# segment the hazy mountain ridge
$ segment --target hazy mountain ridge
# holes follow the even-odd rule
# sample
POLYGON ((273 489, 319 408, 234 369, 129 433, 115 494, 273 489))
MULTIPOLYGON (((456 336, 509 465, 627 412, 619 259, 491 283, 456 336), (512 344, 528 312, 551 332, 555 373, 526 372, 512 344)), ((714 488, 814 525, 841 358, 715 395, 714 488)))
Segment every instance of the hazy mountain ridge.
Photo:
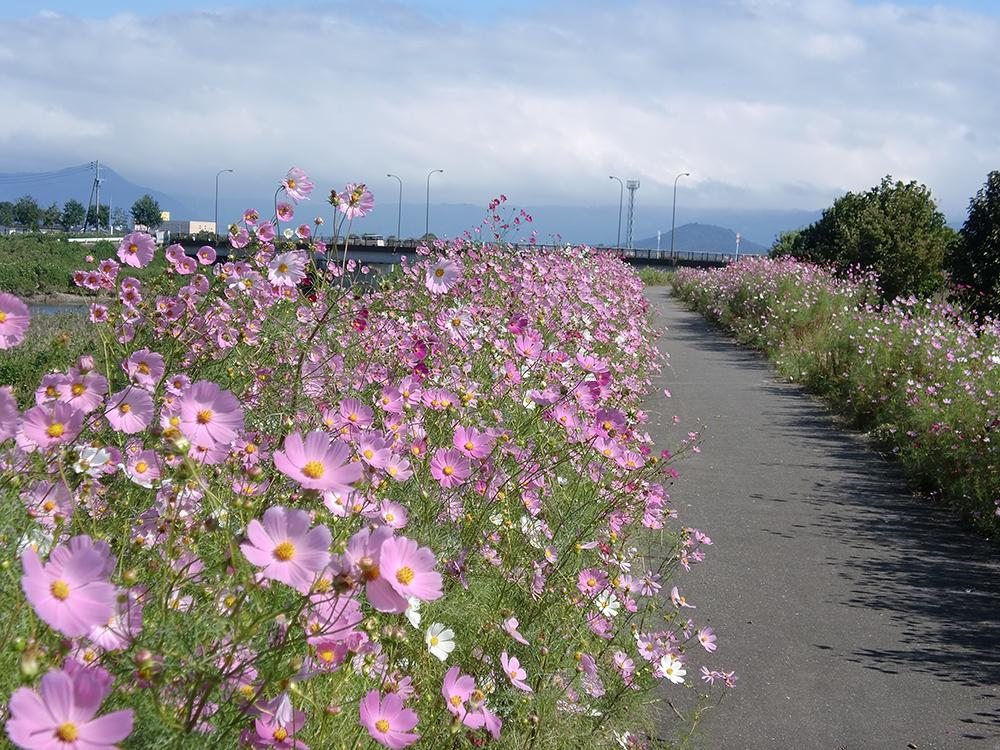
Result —
MULTIPOLYGON (((715 252, 736 253, 736 231, 723 226, 693 222, 677 227, 674 249, 680 251, 715 252)), ((740 252, 750 254, 762 254, 767 252, 768 248, 758 243, 741 236, 740 252)), ((634 241, 634 248, 647 249, 656 249, 658 239, 654 236, 634 241)), ((671 245, 671 234, 669 230, 661 235, 658 246, 662 249, 669 249, 671 245)))

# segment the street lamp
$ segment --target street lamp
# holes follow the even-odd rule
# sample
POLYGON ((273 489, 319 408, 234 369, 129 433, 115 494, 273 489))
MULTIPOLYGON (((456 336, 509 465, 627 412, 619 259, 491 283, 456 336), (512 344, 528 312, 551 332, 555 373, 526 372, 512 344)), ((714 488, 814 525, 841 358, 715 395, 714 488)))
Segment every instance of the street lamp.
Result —
POLYGON ((402 189, 402 182, 400 177, 396 175, 387 173, 387 178, 395 178, 399 183, 399 195, 397 217, 397 222, 396 245, 399 246, 401 239, 400 229, 401 225, 401 211, 402 189))
POLYGON ((685 176, 690 176, 690 172, 685 172, 677 175, 674 181, 672 218, 671 231, 671 261, 674 257, 675 227, 676 209, 676 204, 677 184, 680 177, 685 176))
POLYGON ((427 176, 426 208, 425 219, 425 240, 429 233, 429 200, 430 178, 434 173, 443 173, 444 169, 434 169, 429 172, 427 176))
POLYGON ((620 197, 618 217, 618 229, 616 245, 616 249, 620 249, 620 239, 621 229, 622 209, 623 201, 624 183, 619 177, 613 176, 609 176, 609 179, 617 180, 620 185, 620 197))
POLYGON ((218 240, 219 235, 218 228, 218 205, 219 183, 219 178, 222 173, 231 173, 235 171, 232 169, 223 169, 216 174, 215 181, 215 228, 214 228, 216 243, 218 240))

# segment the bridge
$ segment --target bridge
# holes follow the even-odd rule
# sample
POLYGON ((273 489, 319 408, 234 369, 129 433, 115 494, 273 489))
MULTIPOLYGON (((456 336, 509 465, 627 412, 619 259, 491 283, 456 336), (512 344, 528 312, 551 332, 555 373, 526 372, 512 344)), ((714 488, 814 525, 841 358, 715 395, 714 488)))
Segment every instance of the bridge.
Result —
MULTIPOLYGON (((637 267, 721 267, 736 260, 735 254, 721 252, 677 251, 645 249, 632 249, 598 246, 592 248, 598 251, 618 254, 625 262, 637 267)), ((418 240, 408 240, 388 242, 362 239, 347 242, 349 257, 360 263, 384 266, 400 264, 403 256, 414 256, 417 248, 428 244, 418 240)), ((173 237, 173 241, 183 246, 188 255, 192 255, 205 243, 194 237, 173 237)), ((565 245, 552 245, 513 243, 510 247, 527 252, 558 249, 565 245)), ((217 246, 218 260, 223 262, 229 258, 230 248, 224 243, 217 246)), ((327 242, 331 254, 342 257, 345 243, 339 239, 335 248, 331 242, 327 242)))

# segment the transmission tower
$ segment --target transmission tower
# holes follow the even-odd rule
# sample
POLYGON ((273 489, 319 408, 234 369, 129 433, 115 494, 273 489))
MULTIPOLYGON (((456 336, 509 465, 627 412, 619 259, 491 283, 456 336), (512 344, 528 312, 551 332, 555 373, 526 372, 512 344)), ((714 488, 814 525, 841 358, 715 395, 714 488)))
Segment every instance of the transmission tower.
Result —
POLYGON ((635 194, 640 185, 639 180, 628 180, 625 185, 629 192, 626 245, 627 249, 633 249, 632 238, 635 194))

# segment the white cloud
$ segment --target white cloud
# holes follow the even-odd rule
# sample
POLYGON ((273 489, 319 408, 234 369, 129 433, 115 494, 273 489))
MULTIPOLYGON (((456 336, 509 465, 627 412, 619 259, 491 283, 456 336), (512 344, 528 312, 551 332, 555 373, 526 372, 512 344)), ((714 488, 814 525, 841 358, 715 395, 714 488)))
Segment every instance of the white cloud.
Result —
POLYGON ((333 5, 178 12, 152 18, 124 14, 97 21, 47 14, 0 26, 0 87, 7 103, 0 127, 0 161, 14 169, 50 168, 100 158, 136 181, 178 190, 216 165, 236 167, 241 180, 264 185, 294 162, 329 183, 400 173, 409 186, 420 184, 429 168, 445 168, 434 190, 438 200, 478 202, 501 189, 524 203, 611 203, 607 174, 641 178, 644 201, 666 201, 675 173, 691 169, 692 201, 710 205, 816 208, 843 190, 868 187, 886 173, 925 181, 951 212, 960 210, 991 168, 1000 167, 1000 102, 993 92, 1000 68, 994 45, 1000 28, 995 18, 936 7, 858 4, 844 0, 718 0, 695 4, 636 2, 624 4, 570 3, 477 25, 421 16, 399 4, 333 5))

